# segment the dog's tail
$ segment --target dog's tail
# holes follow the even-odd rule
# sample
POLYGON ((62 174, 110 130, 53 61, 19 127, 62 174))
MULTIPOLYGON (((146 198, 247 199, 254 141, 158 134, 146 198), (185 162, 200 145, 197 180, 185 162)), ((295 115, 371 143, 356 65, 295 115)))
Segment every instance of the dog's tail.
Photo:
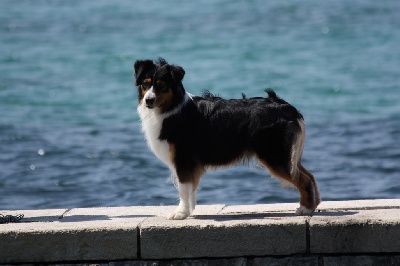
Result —
POLYGON ((297 112, 297 117, 302 120, 303 120, 303 117, 299 110, 292 106, 284 100, 278 96, 277 95, 272 89, 268 88, 264 90, 268 95, 268 99, 270 99, 274 102, 276 102, 280 104, 288 105, 296 114, 297 112))
POLYGON ((277 95, 272 89, 268 88, 266 89, 265 90, 265 91, 268 95, 269 98, 275 99, 279 99, 279 97, 277 95))

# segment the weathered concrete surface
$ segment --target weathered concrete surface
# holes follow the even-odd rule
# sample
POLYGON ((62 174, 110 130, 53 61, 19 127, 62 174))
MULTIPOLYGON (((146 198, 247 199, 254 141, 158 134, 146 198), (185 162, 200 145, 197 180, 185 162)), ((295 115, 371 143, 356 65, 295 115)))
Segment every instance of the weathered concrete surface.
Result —
POLYGON ((396 199, 391 199, 387 200, 365 200, 334 202, 336 201, 326 202, 322 203, 319 208, 320 211, 315 214, 310 221, 310 252, 315 253, 381 253, 400 252, 400 200, 396 199))
POLYGON ((19 211, 14 210, 0 211, 1 214, 6 215, 12 215, 23 214, 24 216, 23 221, 24 223, 31 222, 54 222, 59 220, 66 211, 67 213, 67 209, 42 209, 38 210, 17 210, 19 211))
POLYGON ((318 206, 318 210, 326 211, 327 210, 340 210, 344 211, 349 210, 357 210, 380 209, 400 209, 400 199, 375 199, 373 200, 361 200, 339 201, 329 201, 323 202, 318 206))
POLYGON ((344 211, 336 210, 321 212, 314 215, 310 222, 310 252, 315 253, 377 253, 400 252, 400 209, 371 209, 359 211, 348 208, 344 211))
POLYGON ((25 218, 20 223, 0 224, 0 263, 93 262, 99 261, 110 262, 119 260, 132 262, 132 265, 151 265, 150 262, 177 263, 181 265, 187 261, 195 265, 230 265, 261 265, 266 264, 317 265, 353 264, 360 261, 366 264, 387 263, 397 265, 400 260, 400 198, 390 200, 369 200, 338 202, 323 202, 313 216, 298 216, 294 214, 298 204, 272 204, 233 206, 216 205, 198 206, 191 217, 183 221, 172 221, 166 219, 168 213, 172 212, 177 206, 147 207, 77 208, 79 209, 0 211, 4 215, 24 214, 25 218), (281 256, 276 259, 270 256, 281 256))
POLYGON ((22 223, 0 225, 0 263, 23 262, 46 262, 59 261, 135 259, 138 253, 137 242, 137 226, 148 217, 168 212, 174 209, 170 207, 127 207, 105 208, 84 208, 68 210, 54 210, 4 211, 0 212, 5 215, 20 213, 25 214, 22 223))
POLYGON ((306 252, 306 217, 294 215, 294 211, 271 212, 269 205, 258 205, 254 206, 239 206, 227 207, 222 210, 215 209, 215 213, 196 215, 184 221, 171 221, 158 217, 149 218, 140 225, 140 237, 142 258, 147 259, 189 258, 204 257, 224 257, 278 255, 286 255, 306 252))
MULTIPOLYGON (((148 218, 158 216, 162 217, 175 210, 175 206, 156 207, 152 206, 146 207, 132 207, 94 208, 81 208, 69 210, 64 209, 58 210, 44 210, 0 211, 4 215, 24 214, 24 218, 21 223, 0 224, 0 263, 46 262, 65 261, 121 260, 126 259, 136 259, 138 255, 138 230, 139 224, 148 218)), ((213 205, 209 206, 199 206, 195 213, 207 213, 213 206, 219 210, 223 208, 223 205, 213 205)))
POLYGON ((15 225, 11 228, 4 230, 0 233, 0 248, 1 252, 0 259, 1 263, 28 262, 50 262, 54 261, 97 260, 114 258, 119 259, 135 259, 137 254, 136 245, 136 228, 129 224, 121 224, 117 226, 104 225, 95 225, 91 226, 69 223, 57 222, 57 224, 36 224, 34 228, 29 224, 21 224, 15 225))
MULTIPOLYGON (((40 210, 36 216, 32 214, 22 221, 43 221, 41 222, 26 222, 0 225, 0 263, 7 263, 30 262, 43 262, 103 259, 117 258, 122 259, 134 259, 137 255, 137 225, 145 218, 135 218, 114 222, 105 216, 92 221, 86 220, 86 217, 79 217, 74 220, 60 219, 66 210, 59 211, 46 210, 47 214, 43 217, 40 210)), ((85 209, 89 213, 94 213, 96 209, 85 209)), ((26 216, 27 211, 18 211, 26 216)), ((12 214, 9 211, 5 214, 12 214)))
POLYGON ((389 256, 367 256, 363 255, 365 256, 346 256, 328 257, 324 257, 323 260, 323 265, 326 266, 350 265, 352 266, 355 265, 361 265, 366 266, 371 265, 391 265, 395 266, 400 264, 399 263, 398 258, 389 256))

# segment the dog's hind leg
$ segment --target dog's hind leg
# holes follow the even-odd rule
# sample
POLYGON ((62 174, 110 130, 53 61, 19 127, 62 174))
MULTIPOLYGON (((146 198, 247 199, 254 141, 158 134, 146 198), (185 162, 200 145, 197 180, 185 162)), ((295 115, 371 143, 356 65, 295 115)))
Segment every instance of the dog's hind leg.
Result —
POLYGON ((307 175, 309 172, 302 167, 302 169, 299 168, 295 176, 292 176, 292 183, 296 186, 300 193, 300 207, 297 209, 296 214, 301 215, 308 215, 312 213, 316 208, 320 202, 319 194, 317 185, 312 175, 307 175), (304 172, 301 170, 305 170, 304 172))
POLYGON ((319 203, 319 194, 316 186, 310 177, 298 169, 293 169, 290 172, 289 169, 277 168, 271 167, 264 159, 258 158, 266 167, 274 177, 278 177, 291 184, 295 186, 298 190, 300 194, 300 207, 297 209, 296 214, 301 215, 308 215, 312 213, 315 209, 319 203))
POLYGON ((318 205, 321 201, 318 186, 315 179, 313 175, 302 166, 301 162, 299 162, 297 166, 298 166, 298 168, 301 172, 309 177, 312 182, 313 186, 314 186, 315 196, 315 204, 318 205))
POLYGON ((298 190, 300 194, 300 207, 297 209, 296 214, 301 215, 308 215, 312 213, 320 202, 320 199, 317 185, 314 176, 305 169, 301 164, 301 158, 303 150, 305 133, 304 122, 300 119, 297 124, 292 123, 286 126, 281 129, 282 132, 289 132, 288 135, 282 134, 287 139, 279 139, 273 143, 269 143, 271 150, 276 151, 275 154, 268 151, 268 146, 261 146, 256 150, 256 154, 259 160, 268 168, 272 175, 280 178, 294 185, 298 190))
POLYGON ((320 202, 320 197, 317 184, 313 175, 302 166, 301 161, 301 157, 303 152, 305 135, 305 128, 304 121, 300 120, 299 119, 298 124, 300 126, 300 130, 297 135, 294 145, 292 146, 290 172, 292 180, 292 183, 296 186, 300 193, 300 207, 297 209, 296 214, 303 215, 307 215, 312 213, 316 208, 320 202))

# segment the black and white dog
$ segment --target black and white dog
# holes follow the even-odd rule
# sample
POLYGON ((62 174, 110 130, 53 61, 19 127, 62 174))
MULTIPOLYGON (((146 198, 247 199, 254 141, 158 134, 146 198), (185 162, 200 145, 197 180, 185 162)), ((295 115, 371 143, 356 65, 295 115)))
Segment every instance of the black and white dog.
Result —
POLYGON ((196 191, 202 176, 209 168, 232 165, 252 157, 256 158, 269 170, 271 174, 293 184, 300 191, 300 206, 295 213, 302 215, 307 215, 312 213, 320 202, 318 189, 314 176, 304 168, 301 163, 305 134, 305 127, 302 115, 298 110, 280 98, 271 90, 267 90, 268 97, 248 98, 227 100, 207 93, 201 97, 193 96, 185 91, 182 82, 185 72, 182 67, 168 64, 164 59, 160 58, 156 63, 151 60, 139 60, 134 63, 134 70, 139 101, 138 110, 142 124, 142 128, 149 146, 156 156, 168 166, 177 180, 180 200, 179 207, 167 218, 172 219, 185 219, 192 213, 196 205, 196 191))

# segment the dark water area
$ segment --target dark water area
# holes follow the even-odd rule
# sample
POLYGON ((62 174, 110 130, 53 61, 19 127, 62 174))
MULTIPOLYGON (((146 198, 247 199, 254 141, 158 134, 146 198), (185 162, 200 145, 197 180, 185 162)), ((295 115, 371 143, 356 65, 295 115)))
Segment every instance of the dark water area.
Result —
MULTIPOLYGON (((190 93, 198 95, 205 89, 226 98, 240 98, 243 91, 248 97, 263 96, 265 88, 272 88, 281 97, 300 109, 306 120, 307 132, 303 163, 316 177, 323 200, 400 198, 400 37, 400 1, 346 1, 330 2, 300 1, 246 1, 233 3, 229 1, 206 1, 183 3, 177 1, 155 2, 149 7, 146 1, 0 1, 0 209, 19 209, 178 204, 177 191, 169 180, 170 172, 150 151, 140 131, 140 124, 136 110, 137 98, 132 72, 134 60, 164 57, 171 63, 181 65, 187 71, 183 84, 190 93)), ((255 161, 248 164, 207 173, 201 183, 197 201, 201 204, 249 204, 299 201, 298 191, 283 186, 255 161)))

